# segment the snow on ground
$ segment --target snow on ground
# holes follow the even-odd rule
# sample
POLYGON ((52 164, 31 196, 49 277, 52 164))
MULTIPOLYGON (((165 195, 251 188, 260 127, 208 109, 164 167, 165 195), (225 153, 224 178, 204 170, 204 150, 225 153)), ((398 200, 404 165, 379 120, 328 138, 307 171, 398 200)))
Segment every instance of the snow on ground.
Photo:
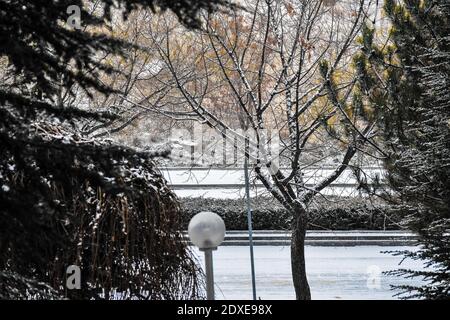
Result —
MULTIPOLYGON (((197 168, 188 169, 184 168, 163 168, 161 171, 170 184, 178 185, 183 184, 216 185, 239 184, 244 184, 244 170, 239 168, 219 169, 197 168)), ((332 174, 335 168, 313 168, 304 170, 304 181, 308 184, 313 184, 318 182, 332 174)), ((341 183, 345 184, 350 183, 356 183, 356 180, 351 170, 346 169, 334 183, 337 184, 341 183)), ((367 176, 371 177, 375 175, 381 176, 385 175, 383 169, 379 168, 368 168, 363 170, 367 176)), ((251 172, 251 178, 260 185, 261 183, 255 180, 255 175, 251 172)))
MULTIPOLYGON (((220 169, 196 168, 189 169, 183 168, 167 168, 161 170, 169 185, 179 197, 192 197, 203 196, 203 197, 227 199, 240 198, 245 195, 244 182, 244 171, 238 168, 220 169)), ((336 181, 322 192, 324 195, 345 196, 352 196, 359 195, 359 191, 356 190, 357 182, 351 170, 345 170, 336 181)), ((312 187, 318 182, 332 174, 334 168, 306 169, 304 172, 304 179, 308 187, 312 187)), ((267 194, 267 189, 251 174, 251 197, 267 194)), ((366 175, 372 177, 376 175, 381 176, 384 174, 383 170, 378 168, 368 168, 364 170, 366 175)))
MULTIPOLYGON (((215 188, 197 189, 180 189, 169 185, 169 186, 179 198, 194 197, 214 198, 219 199, 240 199, 245 197, 245 188, 215 188)), ((320 193, 326 196, 348 197, 365 196, 365 194, 359 191, 354 188, 336 187, 328 187, 320 193)), ((250 197, 254 198, 258 196, 271 196, 264 187, 259 187, 250 189, 250 197)))
MULTIPOLYGON (((328 247, 306 246, 306 255, 307 271, 313 299, 396 299, 393 295, 397 292, 390 290, 390 285, 409 284, 419 284, 420 280, 406 279, 382 274, 383 271, 398 269, 398 265, 402 258, 380 252, 410 249, 413 247, 392 247, 370 246, 336 247, 328 247)), ((295 299, 291 278, 290 261, 290 248, 281 246, 258 246, 254 248, 255 260, 257 297, 264 300, 271 299, 295 299)), ((214 251, 214 267, 217 299, 252 299, 249 253, 249 248, 244 246, 240 247, 226 246, 214 251)), ((422 269, 421 262, 405 260, 400 267, 405 268, 422 269)), ((204 262, 202 253, 195 249, 193 250, 200 258, 202 266, 204 262)))

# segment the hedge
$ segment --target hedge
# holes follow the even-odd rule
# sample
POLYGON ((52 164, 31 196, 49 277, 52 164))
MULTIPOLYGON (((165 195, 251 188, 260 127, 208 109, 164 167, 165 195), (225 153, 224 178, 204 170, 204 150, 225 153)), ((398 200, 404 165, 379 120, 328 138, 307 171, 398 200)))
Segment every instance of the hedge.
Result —
MULTIPOLYGON (((308 229, 313 230, 400 230, 400 214, 395 212, 386 205, 379 202, 374 204, 365 198, 335 198, 329 201, 313 203, 309 209, 309 225, 308 229)), ((224 220, 228 230, 247 230, 247 223, 246 204, 245 199, 218 199, 197 197, 199 198, 181 198, 181 224, 186 230, 190 219, 197 213, 203 211, 213 211, 220 215, 224 220)), ((291 228, 292 217, 278 202, 269 198, 258 198, 251 201, 253 213, 253 229, 258 230, 286 230, 291 228)))

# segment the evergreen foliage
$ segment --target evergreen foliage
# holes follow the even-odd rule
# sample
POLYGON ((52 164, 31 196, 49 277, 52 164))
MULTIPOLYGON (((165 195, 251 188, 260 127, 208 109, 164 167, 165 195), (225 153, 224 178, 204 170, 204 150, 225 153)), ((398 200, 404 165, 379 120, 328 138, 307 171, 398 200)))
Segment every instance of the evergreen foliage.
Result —
POLYGON ((385 0, 384 10, 392 25, 386 42, 382 45, 374 42, 375 29, 367 24, 361 39, 362 50, 355 58, 363 85, 359 88, 366 98, 365 103, 379 119, 379 123, 389 156, 385 161, 390 186, 394 192, 391 198, 397 209, 405 213, 404 222, 407 227, 417 232, 421 237, 421 249, 416 252, 400 252, 408 257, 423 260, 428 268, 422 272, 411 270, 396 270, 395 274, 411 277, 424 277, 427 282, 421 287, 402 286, 406 298, 450 299, 450 1, 446 0, 435 1, 427 0, 385 0))

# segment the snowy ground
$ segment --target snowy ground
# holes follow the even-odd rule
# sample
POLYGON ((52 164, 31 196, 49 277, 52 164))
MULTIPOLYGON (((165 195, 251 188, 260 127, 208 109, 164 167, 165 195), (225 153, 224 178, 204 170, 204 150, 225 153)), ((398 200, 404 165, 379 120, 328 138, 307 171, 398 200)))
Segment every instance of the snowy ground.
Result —
MULTIPOLYGON (((196 168, 187 169, 185 168, 167 168, 161 170, 171 188, 180 197, 196 197, 200 196, 214 198, 240 198, 244 196, 244 170, 236 168, 220 169, 196 168)), ((326 195, 343 196, 354 196, 359 195, 359 191, 356 190, 357 182, 351 170, 345 170, 336 181, 322 192, 326 195)), ((307 186, 312 187, 318 182, 332 174, 335 168, 313 168, 304 170, 304 179, 307 186)), ((251 196, 264 195, 267 191, 255 177, 251 172, 251 196)), ((379 168, 367 168, 363 171, 368 177, 383 176, 384 174, 383 170, 379 168)))
MULTIPOLYGON (((318 247, 306 246, 306 252, 307 270, 313 299, 396 299, 389 285, 408 284, 417 284, 420 280, 407 280, 393 276, 388 276, 381 273, 384 271, 397 269, 401 258, 382 253, 380 251, 390 251, 412 249, 411 247, 356 246, 350 247, 318 247)), ((290 252, 289 247, 277 246, 256 246, 255 255, 257 296, 263 299, 294 299, 294 291, 292 286, 290 266, 290 252)), ((214 253, 214 267, 217 299, 252 299, 249 254, 249 247, 219 247, 214 253)), ((401 268, 421 269, 421 263, 408 260, 402 263, 401 268)), ((196 250, 194 251, 200 257, 203 266, 203 254, 196 250)))

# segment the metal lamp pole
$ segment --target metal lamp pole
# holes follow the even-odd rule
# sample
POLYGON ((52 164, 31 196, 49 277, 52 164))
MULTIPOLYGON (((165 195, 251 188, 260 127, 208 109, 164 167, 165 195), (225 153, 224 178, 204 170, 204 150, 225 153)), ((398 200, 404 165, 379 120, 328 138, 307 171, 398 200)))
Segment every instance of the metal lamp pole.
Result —
POLYGON ((215 300, 214 285, 213 261, 213 256, 212 251, 216 249, 217 248, 209 249, 201 249, 199 250, 204 251, 205 259, 206 284, 207 301, 208 300, 215 300))
POLYGON ((248 157, 246 153, 244 162, 245 180, 246 197, 247 207, 248 232, 249 234, 250 257, 251 267, 252 289, 253 296, 253 300, 256 300, 256 288, 255 271, 254 258, 253 241, 252 218, 252 213, 250 201, 250 188, 249 184, 248 161, 248 157))

